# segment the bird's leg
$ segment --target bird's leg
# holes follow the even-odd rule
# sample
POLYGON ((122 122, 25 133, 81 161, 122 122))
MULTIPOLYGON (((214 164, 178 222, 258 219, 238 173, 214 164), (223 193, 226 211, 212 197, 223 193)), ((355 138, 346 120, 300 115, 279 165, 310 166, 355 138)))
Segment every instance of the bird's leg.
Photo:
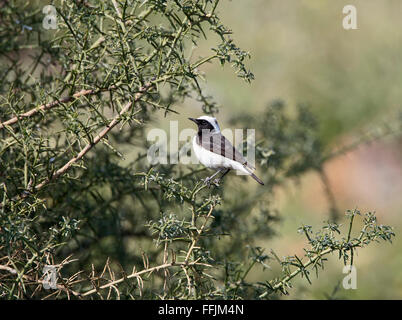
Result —
POLYGON ((215 179, 214 182, 216 185, 220 185, 219 184, 223 178, 230 170, 229 168, 227 169, 226 169, 222 175, 221 175, 219 179, 215 179))
POLYGON ((221 172, 222 169, 218 169, 214 174, 209 177, 207 177, 204 181, 204 183, 208 185, 209 186, 210 186, 210 182, 214 176, 215 177, 219 172, 221 172))

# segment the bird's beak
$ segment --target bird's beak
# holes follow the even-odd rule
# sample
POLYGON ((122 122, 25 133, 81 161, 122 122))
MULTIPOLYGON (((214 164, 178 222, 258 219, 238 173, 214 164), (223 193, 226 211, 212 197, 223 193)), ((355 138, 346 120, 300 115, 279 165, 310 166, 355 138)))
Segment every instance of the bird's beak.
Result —
POLYGON ((196 123, 197 125, 197 119, 193 118, 187 118, 190 120, 196 123))

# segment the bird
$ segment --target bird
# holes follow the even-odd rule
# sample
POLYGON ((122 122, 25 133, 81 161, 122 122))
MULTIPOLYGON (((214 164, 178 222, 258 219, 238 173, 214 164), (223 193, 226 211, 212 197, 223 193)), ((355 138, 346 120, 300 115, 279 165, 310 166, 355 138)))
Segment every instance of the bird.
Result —
POLYGON ((196 123, 198 127, 198 132, 193 138, 192 144, 195 155, 202 165, 208 168, 218 170, 212 175, 204 180, 206 184, 211 185, 211 181, 220 171, 222 174, 220 178, 213 180, 214 184, 218 185, 222 179, 231 169, 243 172, 245 174, 249 175, 261 185, 264 185, 263 181, 256 176, 252 171, 256 168, 252 167, 237 149, 233 146, 221 132, 217 119, 209 116, 203 116, 196 118, 187 118, 196 123))

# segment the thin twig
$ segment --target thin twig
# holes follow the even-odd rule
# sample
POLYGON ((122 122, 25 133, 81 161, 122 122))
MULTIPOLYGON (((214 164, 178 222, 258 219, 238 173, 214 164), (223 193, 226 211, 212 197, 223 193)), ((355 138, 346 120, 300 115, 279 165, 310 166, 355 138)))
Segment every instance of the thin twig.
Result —
POLYGON ((328 177, 326 173, 322 167, 318 170, 319 175, 324 187, 325 192, 329 205, 331 220, 335 222, 339 220, 340 216, 340 212, 337 206, 336 200, 330 185, 330 182, 328 177))
POLYGON ((197 230, 197 234, 196 235, 193 239, 192 243, 188 251, 185 259, 185 263, 187 263, 193 250, 194 250, 195 246, 197 243, 201 235, 204 230, 209 219, 213 211, 214 207, 212 204, 208 213, 202 226, 197 230))
MULTIPOLYGON (((329 248, 319 253, 307 262, 287 276, 285 277, 277 283, 272 287, 272 290, 277 290, 282 287, 285 283, 287 283, 301 272, 312 264, 316 262, 317 260, 323 256, 336 250, 337 249, 329 248)), ((260 298, 264 298, 267 294, 268 296, 268 291, 265 292, 258 297, 260 298)))

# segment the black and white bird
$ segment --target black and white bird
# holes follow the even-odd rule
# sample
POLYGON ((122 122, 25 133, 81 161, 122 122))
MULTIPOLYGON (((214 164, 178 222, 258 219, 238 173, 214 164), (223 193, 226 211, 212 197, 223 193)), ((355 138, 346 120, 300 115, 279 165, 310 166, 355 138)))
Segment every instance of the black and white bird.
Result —
POLYGON ((221 172, 222 174, 219 179, 213 180, 217 185, 221 180, 231 169, 240 171, 250 176, 260 184, 263 185, 265 184, 252 172, 255 168, 251 166, 238 150, 222 135, 216 118, 208 116, 202 116, 196 119, 194 118, 188 118, 197 124, 198 128, 197 135, 194 136, 193 141, 193 149, 196 156, 201 163, 208 168, 217 169, 216 172, 205 180, 207 184, 210 184, 212 178, 221 172))

